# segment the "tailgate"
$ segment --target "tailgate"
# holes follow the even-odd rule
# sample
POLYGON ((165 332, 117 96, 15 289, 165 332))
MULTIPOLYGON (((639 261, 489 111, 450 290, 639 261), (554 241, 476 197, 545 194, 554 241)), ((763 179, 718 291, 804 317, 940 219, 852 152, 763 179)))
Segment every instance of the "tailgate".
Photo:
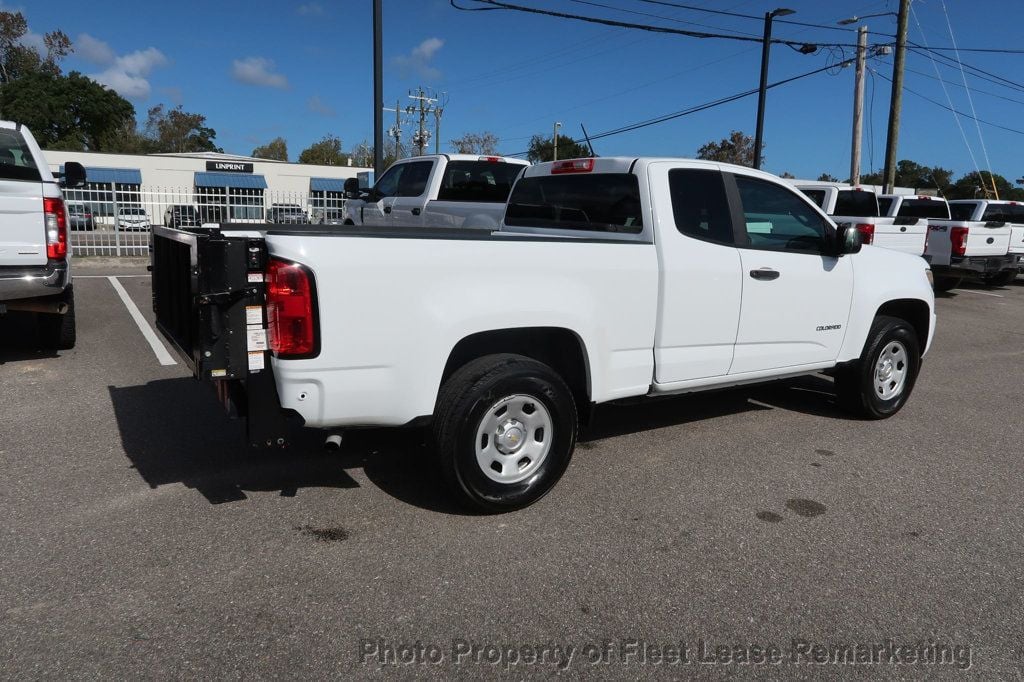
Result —
POLYGON ((15 266, 45 265, 47 261, 45 227, 43 209, 43 183, 38 181, 0 179, 0 266, 15 266))
POLYGON ((267 255, 264 239, 253 231, 223 232, 217 228, 193 228, 185 230, 154 226, 153 231, 152 272, 153 305, 158 330, 172 345, 199 380, 210 382, 230 415, 246 417, 249 442, 254 446, 285 446, 286 440, 285 415, 281 409, 269 357, 264 276, 267 255))
POLYGON ((928 225, 926 220, 914 218, 877 218, 875 225, 875 236, 873 244, 877 246, 919 256, 924 255, 928 225))
POLYGON ((972 224, 969 229, 965 255, 969 257, 976 256, 1003 256, 1009 252, 1011 230, 1009 226, 993 227, 986 227, 982 225, 972 224))

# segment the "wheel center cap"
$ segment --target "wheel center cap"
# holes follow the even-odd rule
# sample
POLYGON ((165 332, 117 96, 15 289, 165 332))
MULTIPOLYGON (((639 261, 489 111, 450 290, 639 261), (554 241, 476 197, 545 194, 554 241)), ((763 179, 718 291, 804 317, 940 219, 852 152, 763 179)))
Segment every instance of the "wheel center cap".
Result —
POLYGON ((525 428, 523 424, 517 420, 511 419, 500 424, 496 432, 495 437, 497 447, 503 454, 512 454, 522 447, 525 437, 525 428))
POLYGON ((887 359, 883 361, 878 373, 880 379, 885 380, 891 378, 893 371, 893 364, 891 360, 887 359))

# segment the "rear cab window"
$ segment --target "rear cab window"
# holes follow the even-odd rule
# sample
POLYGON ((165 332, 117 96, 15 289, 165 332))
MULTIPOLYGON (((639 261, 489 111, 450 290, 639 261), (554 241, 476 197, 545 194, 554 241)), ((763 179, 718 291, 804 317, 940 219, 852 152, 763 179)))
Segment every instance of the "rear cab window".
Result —
POLYGON ((883 197, 879 197, 878 200, 880 215, 887 216, 891 207, 893 202, 893 198, 883 197))
POLYGON ((508 198, 514 181, 526 166, 504 162, 478 161, 450 161, 446 167, 437 196, 437 201, 466 202, 487 202, 504 203, 508 198))
POLYGON ((542 175, 523 178, 516 183, 509 199, 504 222, 507 226, 635 234, 641 233, 643 229, 639 182, 636 175, 628 173, 589 173, 578 175, 542 175))
MULTIPOLYGON (((974 213, 976 206, 972 204, 950 204, 949 206, 952 219, 959 220, 969 221, 974 213)), ((988 214, 988 210, 985 211, 986 215, 988 214)), ((986 218, 987 221, 990 218, 986 218)))
POLYGON ((981 219, 986 222, 991 221, 997 222, 1018 223, 1024 223, 1024 205, 1008 204, 989 204, 983 214, 981 219))
POLYGON ((21 132, 17 130, 5 129, 0 129, 0 180, 18 180, 40 182, 42 177, 33 157, 21 132))
POLYGON ((860 217, 876 217, 880 216, 878 199, 874 193, 861 190, 839 190, 834 214, 839 216, 860 217))
POLYGON ((924 218, 939 219, 950 219, 950 210, 947 203, 941 200, 921 199, 903 199, 898 212, 898 217, 924 218))
POLYGON ((817 205, 824 209, 824 205, 826 193, 824 189, 808 189, 800 188, 800 191, 813 201, 817 205))

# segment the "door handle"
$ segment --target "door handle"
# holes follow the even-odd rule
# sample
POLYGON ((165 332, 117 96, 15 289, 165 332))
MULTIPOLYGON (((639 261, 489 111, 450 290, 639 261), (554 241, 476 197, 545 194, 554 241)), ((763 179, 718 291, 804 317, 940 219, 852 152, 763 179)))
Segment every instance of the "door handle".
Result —
POLYGON ((417 216, 421 214, 421 209, 418 207, 414 208, 412 208, 411 211, 412 214, 417 216))
POLYGON ((768 268, 762 268, 755 270, 751 270, 749 273, 752 278, 760 280, 774 280, 780 278, 780 273, 774 269, 768 268))
POLYGON ((392 210, 391 206, 386 206, 382 209, 385 214, 389 214, 393 211, 392 210))

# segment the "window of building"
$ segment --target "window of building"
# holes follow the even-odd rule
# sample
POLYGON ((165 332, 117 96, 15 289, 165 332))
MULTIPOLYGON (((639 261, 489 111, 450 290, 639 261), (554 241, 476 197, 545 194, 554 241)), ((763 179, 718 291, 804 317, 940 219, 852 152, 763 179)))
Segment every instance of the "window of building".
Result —
POLYGON ((675 223, 678 230, 685 235, 708 241, 732 245, 734 241, 732 219, 722 174, 715 170, 681 169, 669 170, 669 183, 675 223))

